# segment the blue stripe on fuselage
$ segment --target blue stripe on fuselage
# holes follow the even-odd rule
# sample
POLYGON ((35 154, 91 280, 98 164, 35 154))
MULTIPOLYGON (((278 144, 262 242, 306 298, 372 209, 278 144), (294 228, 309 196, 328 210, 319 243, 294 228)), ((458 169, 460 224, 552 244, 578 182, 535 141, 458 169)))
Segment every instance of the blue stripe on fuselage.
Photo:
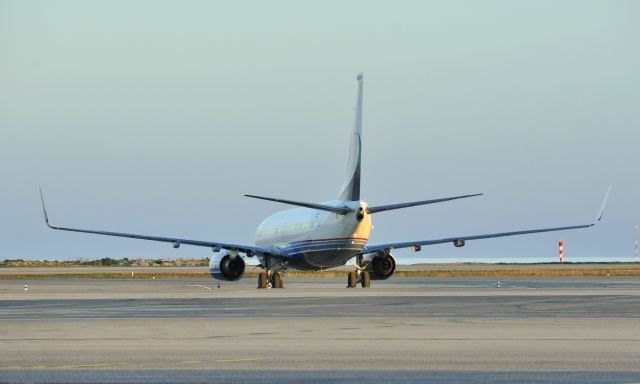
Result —
POLYGON ((283 253, 288 254, 297 253, 307 251, 329 250, 333 249, 337 250, 348 249, 358 250, 362 249, 365 245, 367 241, 343 240, 333 240, 331 241, 325 241, 321 243, 290 244, 290 245, 279 248, 283 253))

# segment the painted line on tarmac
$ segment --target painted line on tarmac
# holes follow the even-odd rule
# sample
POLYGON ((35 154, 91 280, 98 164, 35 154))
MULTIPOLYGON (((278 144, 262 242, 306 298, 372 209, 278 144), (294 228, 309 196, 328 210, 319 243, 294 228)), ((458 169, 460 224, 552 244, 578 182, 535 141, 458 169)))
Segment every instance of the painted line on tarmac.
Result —
POLYGON ((208 290, 212 290, 212 288, 207 286, 201 285, 187 285, 190 287, 202 288, 208 290))
POLYGON ((247 358, 222 359, 213 360, 209 361, 199 360, 187 360, 179 362, 181 364, 205 364, 218 363, 241 362, 247 362, 264 360, 267 358, 265 357, 249 357, 247 358))
POLYGON ((96 363, 94 364, 80 364, 58 365, 54 366, 51 368, 58 369, 64 369, 85 368, 100 368, 104 367, 119 366, 132 365, 135 363, 96 363))
POLYGON ((0 369, 56 369, 63 369, 86 368, 96 368, 118 366, 132 365, 135 363, 93 363, 91 364, 75 364, 53 365, 30 365, 32 366, 24 365, 26 366, 20 365, 2 366, 0 369))
POLYGON ((253 357, 251 358, 245 358, 229 359, 225 359, 215 360, 214 362, 218 363, 231 362, 244 362, 255 361, 264 360, 267 358, 265 357, 253 357))
MULTIPOLYGON (((18 365, 0 366, 0 370, 10 370, 14 369, 23 370, 34 370, 57 369, 72 369, 95 368, 103 368, 121 366, 133 366, 131 365, 143 366, 149 364, 141 363, 138 364, 130 362, 115 362, 113 363, 96 363, 74 364, 46 365, 18 365)), ((207 361, 201 360, 186 360, 178 362, 178 364, 210 364, 221 363, 244 362, 248 362, 266 360, 266 357, 248 357, 246 358, 220 359, 207 361)), ((156 363, 149 363, 152 365, 156 363)))

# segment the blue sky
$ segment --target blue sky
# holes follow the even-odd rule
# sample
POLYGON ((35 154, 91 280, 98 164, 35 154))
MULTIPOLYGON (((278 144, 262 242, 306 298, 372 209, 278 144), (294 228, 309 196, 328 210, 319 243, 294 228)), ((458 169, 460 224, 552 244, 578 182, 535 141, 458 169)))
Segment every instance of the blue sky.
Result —
POLYGON ((640 3, 633 1, 532 1, 350 2, 62 1, 0 1, 0 215, 0 258, 64 259, 114 257, 204 257, 208 250, 186 247, 174 251, 165 244, 48 231, 42 223, 37 187, 44 186, 52 219, 62 225, 252 244, 255 228, 264 217, 285 207, 242 197, 245 192, 314 202, 334 199, 344 177, 358 70, 365 72, 362 197, 373 205, 482 192, 484 197, 378 214, 371 242, 398 241, 591 222, 609 185, 614 185, 603 223, 590 230, 471 242, 462 250, 446 245, 423 248, 422 253, 398 252, 401 262, 441 260, 557 260, 557 241, 564 240, 567 259, 631 260, 640 217, 637 201, 639 188, 640 58, 640 3))

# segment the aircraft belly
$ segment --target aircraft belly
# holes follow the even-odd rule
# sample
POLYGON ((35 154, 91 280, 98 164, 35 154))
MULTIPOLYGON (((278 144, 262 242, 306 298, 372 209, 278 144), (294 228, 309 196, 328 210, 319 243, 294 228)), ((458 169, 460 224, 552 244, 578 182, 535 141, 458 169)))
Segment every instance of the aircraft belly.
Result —
POLYGON ((355 256, 359 251, 359 249, 333 249, 329 250, 325 250, 305 252, 298 253, 290 256, 287 263, 289 267, 304 270, 313 270, 321 268, 330 268, 344 265, 347 261, 355 256))

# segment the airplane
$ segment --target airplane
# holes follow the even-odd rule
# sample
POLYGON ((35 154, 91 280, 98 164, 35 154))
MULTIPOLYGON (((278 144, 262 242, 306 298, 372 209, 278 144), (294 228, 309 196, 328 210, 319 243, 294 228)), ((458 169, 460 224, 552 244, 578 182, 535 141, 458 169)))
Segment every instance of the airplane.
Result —
POLYGON ((214 279, 232 281, 242 279, 246 268, 245 257, 257 257, 263 270, 258 276, 258 288, 283 288, 283 273, 288 270, 319 270, 342 266, 351 260, 355 270, 347 272, 347 288, 354 288, 359 284, 364 288, 370 287, 370 281, 388 279, 395 273, 396 262, 391 252, 396 249, 411 248, 415 251, 420 251, 422 246, 451 243, 456 247, 463 247, 467 241, 536 233, 577 229, 592 227, 601 221, 608 196, 611 188, 607 191, 598 214, 593 222, 586 224, 464 236, 455 236, 438 239, 407 241, 376 244, 367 244, 372 230, 372 215, 393 210, 479 196, 479 193, 386 205, 370 206, 361 198, 360 182, 361 176, 362 123, 363 99, 363 74, 358 72, 354 126, 351 138, 347 175, 336 199, 320 203, 305 202, 247 194, 247 197, 295 206, 296 208, 278 212, 268 217, 258 225, 254 245, 235 244, 213 241, 207 241, 62 227, 51 224, 47 212, 43 193, 40 188, 41 200, 46 225, 51 229, 170 243, 175 248, 186 245, 210 248, 213 252, 209 265, 209 272, 214 279))

